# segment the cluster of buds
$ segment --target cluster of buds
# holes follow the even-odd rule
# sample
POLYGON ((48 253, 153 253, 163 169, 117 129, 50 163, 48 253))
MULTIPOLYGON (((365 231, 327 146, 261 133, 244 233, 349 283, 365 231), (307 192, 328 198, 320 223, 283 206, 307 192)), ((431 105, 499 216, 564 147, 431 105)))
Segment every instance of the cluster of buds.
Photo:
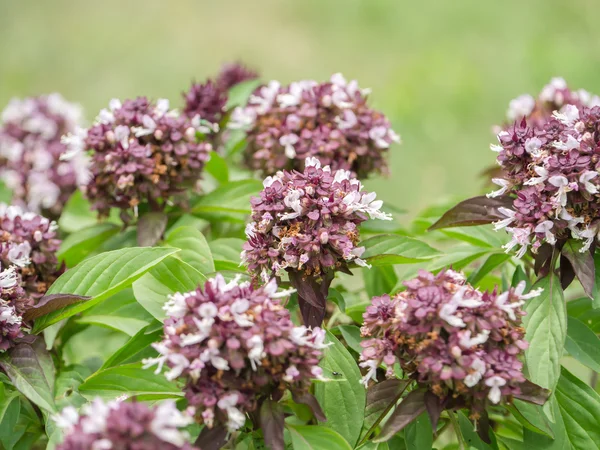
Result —
POLYGON ((144 450, 191 450, 195 449, 189 443, 189 434, 181 429, 192 423, 192 418, 178 411, 174 401, 167 400, 152 408, 142 403, 135 402, 115 401, 107 403, 97 398, 92 403, 83 406, 81 416, 73 406, 66 407, 59 415, 54 417, 56 424, 63 430, 65 437, 62 443, 57 446, 57 450, 123 450, 127 449, 144 450))
POLYGON ((22 305, 22 300, 24 296, 24 292, 20 284, 20 280, 14 265, 0 272, 0 353, 14 346, 16 340, 23 337, 23 322, 21 313, 17 309, 18 305, 22 305))
POLYGON ((315 157, 324 165, 330 165, 333 170, 349 170, 361 178, 366 177, 373 173, 387 173, 386 154, 391 144, 400 140, 398 135, 391 129, 388 119, 381 113, 370 108, 367 103, 368 90, 360 89, 356 81, 347 82, 341 74, 334 74, 329 82, 301 81, 284 86, 273 80, 250 97, 247 106, 238 108, 233 112, 230 127, 245 129, 247 134, 247 145, 244 156, 246 165, 251 169, 260 171, 264 176, 275 174, 279 170, 302 170, 308 158, 315 157))
POLYGON ((12 100, 2 113, 0 128, 0 179, 13 193, 13 203, 38 213, 43 213, 51 217, 58 217, 71 194, 81 185, 87 181, 88 173, 86 156, 82 154, 70 161, 61 161, 60 157, 65 151, 65 147, 60 138, 65 134, 74 132, 81 124, 81 110, 79 106, 66 101, 57 93, 38 97, 12 100))
POLYGON ((501 294, 496 291, 481 293, 466 283, 463 275, 450 269, 435 275, 422 270, 416 279, 405 282, 406 290, 391 297, 387 295, 374 298, 366 310, 361 335, 370 338, 362 342, 363 349, 360 366, 368 369, 363 381, 366 386, 370 379, 376 380, 377 368, 383 364, 388 365, 387 375, 393 377, 393 365, 398 362, 403 371, 438 397, 446 407, 467 407, 476 415, 484 409, 487 402, 497 404, 507 397, 521 393, 520 385, 526 381, 522 373, 522 363, 519 358, 528 345, 523 339, 524 331, 521 325, 522 307, 524 300, 540 295, 538 290, 523 296, 524 283, 501 294))
POLYGON ((332 172, 329 166, 322 167, 317 158, 308 158, 303 173, 295 171, 279 173, 264 180, 264 187, 259 196, 251 199, 252 221, 246 228, 247 241, 244 246, 242 258, 251 273, 266 282, 273 276, 281 276, 284 270, 298 272, 308 276, 319 276, 337 269, 345 269, 348 262, 366 266, 366 262, 360 258, 365 248, 356 246, 360 239, 358 225, 369 219, 391 220, 391 216, 381 211, 382 201, 376 199, 376 193, 362 192, 362 184, 347 171, 341 170, 332 172))
POLYGON ((212 123, 220 123, 223 118, 228 97, 228 91, 234 86, 240 83, 257 78, 258 74, 250 69, 238 63, 232 63, 224 65, 215 81, 209 79, 204 83, 193 83, 188 92, 184 94, 185 103, 184 112, 189 118, 199 117, 212 123))
POLYGON ((594 95, 583 89, 575 90, 571 90, 564 79, 560 78, 553 78, 542 90, 536 99, 529 94, 522 95, 510 101, 506 115, 507 121, 506 129, 525 118, 529 126, 536 128, 543 128, 545 124, 552 116, 555 111, 559 111, 567 105, 572 105, 578 108, 600 106, 600 97, 594 95))
POLYGON ((223 426, 230 431, 238 430, 245 424, 246 414, 257 410, 262 401, 269 399, 278 401, 287 389, 295 396, 307 395, 311 379, 321 377, 322 371, 318 365, 324 345, 324 330, 294 326, 287 309, 278 301, 290 292, 277 292, 277 286, 274 280, 263 287, 255 289, 249 282, 239 283, 238 278, 227 283, 219 273, 215 278, 208 280, 203 288, 184 294, 178 293, 172 296, 165 306, 168 317, 164 324, 164 340, 154 345, 160 356, 145 361, 147 368, 158 363, 158 373, 165 364, 169 369, 165 374, 168 379, 182 378, 185 382, 185 395, 190 405, 196 409, 198 420, 208 427, 223 426))
POLYGON ((128 211, 132 209, 137 215, 138 205, 145 204, 152 211, 162 210, 171 199, 189 187, 194 187, 200 178, 204 164, 207 161, 212 145, 198 137, 212 130, 212 125, 198 118, 190 119, 174 110, 170 110, 168 100, 162 99, 153 103, 143 96, 132 100, 126 100, 122 103, 114 98, 108 108, 101 111, 94 126, 78 134, 70 135, 64 139, 70 146, 70 151, 63 157, 68 158, 84 150, 93 150, 90 168, 91 178, 85 189, 94 209, 102 216, 108 215, 110 207, 121 208, 124 220, 129 220, 128 211))
POLYGON ((542 244, 559 245, 571 237, 583 241, 581 252, 587 251, 594 242, 600 230, 600 179, 598 170, 600 166, 597 149, 600 136, 597 130, 600 123, 600 106, 578 108, 569 104, 551 116, 543 125, 530 125, 527 119, 498 134, 499 145, 493 145, 491 149, 498 152, 497 160, 503 170, 502 177, 491 180, 502 188, 487 196, 512 195, 512 208, 500 208, 500 212, 507 217, 496 223, 496 229, 506 228, 514 236, 506 247, 507 251, 519 246, 518 257, 522 256, 530 248, 535 253, 542 244))
POLYGON ((59 266, 56 254, 61 242, 57 237, 57 227, 56 223, 32 212, 24 212, 20 207, 0 204, 0 262, 3 267, 15 267, 26 294, 14 304, 21 315, 27 307, 37 302, 45 293, 50 286, 62 273, 64 268, 59 266))

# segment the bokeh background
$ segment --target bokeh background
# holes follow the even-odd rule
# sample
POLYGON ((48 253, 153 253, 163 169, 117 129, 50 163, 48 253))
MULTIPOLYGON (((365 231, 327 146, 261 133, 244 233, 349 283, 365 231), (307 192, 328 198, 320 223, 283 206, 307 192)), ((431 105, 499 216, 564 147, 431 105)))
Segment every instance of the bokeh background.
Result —
POLYGON ((367 184, 385 200, 408 211, 405 220, 425 205, 476 194, 482 189, 481 170, 493 164, 494 154, 487 148, 494 139, 490 128, 502 120, 509 100, 525 92, 537 93, 552 76, 564 76, 572 87, 600 93, 600 2, 596 0, 508 0, 498 1, 464 0, 449 1, 431 0, 234 0, 138 0, 68 1, 0 0, 0 105, 4 105, 12 97, 60 91, 67 99, 83 104, 89 121, 113 97, 144 95, 169 98, 175 106, 193 79, 201 80, 215 73, 224 61, 241 60, 260 71, 264 79, 277 79, 283 82, 309 78, 323 80, 338 71, 372 89, 372 103, 388 115, 405 142, 392 150, 390 179, 370 180, 367 184))

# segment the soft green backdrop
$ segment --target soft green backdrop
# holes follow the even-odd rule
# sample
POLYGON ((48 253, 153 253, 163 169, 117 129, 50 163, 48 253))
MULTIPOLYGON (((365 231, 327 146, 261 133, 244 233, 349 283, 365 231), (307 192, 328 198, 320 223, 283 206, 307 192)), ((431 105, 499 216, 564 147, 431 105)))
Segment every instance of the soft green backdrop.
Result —
POLYGON ((482 188, 478 173, 494 161, 488 146, 493 139, 490 127, 502 119, 509 99, 526 92, 537 92, 552 76, 561 75, 574 87, 600 92, 600 2, 596 0, 453 0, 240 0, 236 1, 148 0, 70 0, 0 0, 0 104, 4 105, 11 97, 55 91, 83 104, 90 119, 113 97, 127 97, 143 94, 153 97, 169 97, 174 103, 193 78, 200 80, 215 72, 223 61, 241 59, 262 71, 264 78, 288 81, 300 78, 324 79, 337 70, 373 89, 372 101, 389 115, 405 143, 393 151, 391 181, 375 180, 368 183, 386 200, 413 213, 421 206, 453 196, 468 196, 482 188))

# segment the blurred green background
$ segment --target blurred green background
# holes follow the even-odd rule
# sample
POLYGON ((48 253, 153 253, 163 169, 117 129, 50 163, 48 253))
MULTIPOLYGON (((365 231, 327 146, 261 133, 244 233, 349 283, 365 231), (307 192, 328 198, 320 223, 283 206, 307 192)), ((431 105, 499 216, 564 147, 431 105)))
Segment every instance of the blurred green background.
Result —
POLYGON ((284 82, 308 78, 323 80, 337 70, 373 89, 372 103, 388 115, 405 143, 392 149, 392 174, 389 180, 378 179, 367 182, 385 200, 412 213, 426 205, 454 197, 472 196, 482 189, 481 170, 493 163, 494 154, 487 149, 493 138, 491 126, 502 121, 509 100, 525 92, 537 93, 552 76, 564 76, 571 86, 600 92, 600 28, 597 24, 600 8, 598 0, 422 1, 394 0, 265 0, 242 1, 142 0, 67 1, 0 0, 0 104, 4 105, 11 97, 59 91, 68 99, 82 103, 90 121, 110 98, 140 95, 171 98, 172 104, 179 104, 181 92, 188 87, 192 79, 201 80, 215 73, 223 62, 241 59, 261 72, 264 79, 278 79, 284 82))

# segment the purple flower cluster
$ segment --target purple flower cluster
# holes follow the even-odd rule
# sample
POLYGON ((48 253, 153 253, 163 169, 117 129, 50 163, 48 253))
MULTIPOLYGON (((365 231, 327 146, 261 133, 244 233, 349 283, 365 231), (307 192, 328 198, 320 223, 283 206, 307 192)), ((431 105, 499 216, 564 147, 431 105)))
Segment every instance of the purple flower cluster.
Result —
POLYGON ((172 450, 180 449, 189 450, 195 449, 188 443, 189 435, 180 429, 192 423, 192 419, 178 410, 174 401, 168 400, 161 403, 154 407, 150 407, 142 403, 113 401, 107 404, 100 399, 95 399, 93 402, 84 406, 81 416, 73 406, 66 407, 59 415, 54 417, 57 425, 63 430, 65 437, 62 443, 57 446, 57 450, 172 450))
POLYGON ((259 170, 264 175, 272 175, 280 170, 303 169, 305 161, 314 156, 324 165, 330 165, 333 170, 349 170, 361 178, 377 172, 387 173, 386 155, 391 143, 400 141, 399 137, 391 128, 388 119, 381 113, 370 108, 367 103, 367 90, 361 90, 356 81, 347 82, 341 74, 334 74, 329 82, 299 81, 283 87, 275 80, 262 87, 250 98, 247 106, 233 111, 230 127, 246 129, 247 135, 247 145, 244 156, 246 165, 253 170, 259 170))
POLYGON ((303 173, 295 171, 279 173, 264 180, 264 188, 259 197, 251 198, 252 221, 246 228, 247 241, 244 246, 242 257, 250 272, 266 282, 273 276, 281 275, 283 270, 298 271, 310 276, 318 276, 344 266, 351 261, 363 267, 367 264, 360 258, 365 248, 356 246, 359 241, 359 225, 370 218, 375 219, 391 220, 391 216, 380 211, 382 200, 375 200, 377 194, 363 192, 361 182, 344 169, 332 172, 328 166, 322 167, 317 158, 308 158, 303 173))
POLYGON ((126 100, 122 103, 114 98, 108 108, 101 111, 94 126, 80 134, 68 136, 65 140, 70 144, 71 150, 65 158, 84 150, 93 150, 91 161, 91 178, 85 189, 94 209, 102 216, 108 215, 111 206, 123 210, 122 218, 128 220, 127 211, 133 209, 136 213, 139 204, 147 204, 152 211, 162 210, 172 197, 183 192, 188 187, 194 187, 201 176, 202 170, 212 148, 211 144, 198 138, 198 134, 210 132, 211 125, 197 118, 192 120, 169 109, 169 100, 162 99, 153 103, 143 96, 132 100, 126 100))
POLYGON ((542 90, 536 99, 528 94, 522 95, 510 101, 506 116, 508 123, 503 129, 509 128, 514 122, 518 122, 525 118, 530 126, 537 128, 543 128, 547 121, 551 118, 554 111, 559 111, 567 105, 572 105, 578 108, 596 106, 600 106, 600 97, 594 95, 583 89, 576 90, 571 90, 564 79, 560 78, 553 78, 542 90))
POLYGON ((520 384, 525 381, 519 357, 529 344, 523 340, 524 330, 521 326, 522 307, 524 300, 539 295, 539 290, 523 295, 524 283, 499 295, 497 291, 481 293, 466 283, 463 275, 450 269, 435 275, 422 270, 416 279, 405 282, 406 290, 391 297, 387 295, 374 298, 366 310, 361 335, 370 338, 362 342, 363 349, 360 366, 369 370, 363 380, 365 386, 370 379, 376 380, 376 369, 384 363, 388 366, 387 375, 393 376, 393 364, 399 363, 404 372, 444 401, 455 401, 474 411, 482 411, 487 401, 497 405, 503 398, 520 393, 520 384))
POLYGON ((61 243, 56 234, 57 227, 56 223, 32 212, 25 212, 17 206, 8 206, 0 203, 0 262, 3 267, 15 266, 25 293, 22 298, 14 303, 18 313, 22 314, 27 307, 33 304, 42 297, 50 286, 63 272, 63 267, 59 267, 56 253, 61 243))
POLYGON ((212 123, 220 123, 225 112, 225 108, 228 98, 228 90, 239 83, 259 77, 257 73, 238 63, 231 63, 223 66, 220 73, 215 81, 209 79, 204 83, 193 83, 188 92, 184 94, 185 103, 184 112, 189 118, 199 117, 212 123))
POLYGON ((20 279, 15 266, 12 266, 0 272, 0 352, 5 351, 13 346, 16 340, 23 337, 23 322, 21 312, 17 310, 17 306, 21 304, 24 294, 22 287, 20 285, 20 279))
POLYGON ((219 273, 215 278, 208 280, 204 287, 188 293, 173 295, 164 307, 169 317, 164 324, 165 340, 154 345, 160 357, 144 361, 147 367, 158 364, 158 373, 165 364, 170 370, 165 374, 168 379, 183 378, 186 383, 184 390, 189 404, 197 410, 198 419, 209 427, 224 425, 230 432, 241 428, 246 420, 246 413, 255 411, 263 400, 271 398, 277 401, 288 388, 294 396, 307 393, 311 378, 320 377, 322 372, 318 365, 324 345, 324 330, 293 326, 288 310, 277 299, 288 296, 289 292, 278 292, 275 280, 256 290, 249 282, 239 283, 238 278, 227 283, 219 273))
POLYGON ((61 142, 61 136, 75 131, 81 123, 81 110, 79 106, 66 101, 57 93, 33 98, 13 99, 2 112, 0 130, 0 178, 13 192, 13 202, 31 211, 45 214, 51 217, 58 217, 71 194, 81 185, 88 181, 87 158, 82 154, 70 161, 63 161, 59 159, 66 146, 61 142))
POLYGON ((519 245, 518 257, 522 256, 530 246, 534 253, 545 241, 552 246, 571 237, 584 241, 581 251, 587 251, 595 240, 600 230, 600 179, 598 170, 600 166, 598 144, 600 136, 597 130, 600 123, 600 106, 578 108, 569 104, 551 116, 543 125, 530 125, 527 119, 498 134, 499 145, 492 145, 492 150, 499 152, 497 160, 503 170, 503 176, 492 180, 502 188, 487 195, 491 197, 510 195, 514 198, 512 208, 501 208, 500 212, 507 217, 496 223, 496 229, 506 228, 514 236, 506 247, 507 251, 519 245))

